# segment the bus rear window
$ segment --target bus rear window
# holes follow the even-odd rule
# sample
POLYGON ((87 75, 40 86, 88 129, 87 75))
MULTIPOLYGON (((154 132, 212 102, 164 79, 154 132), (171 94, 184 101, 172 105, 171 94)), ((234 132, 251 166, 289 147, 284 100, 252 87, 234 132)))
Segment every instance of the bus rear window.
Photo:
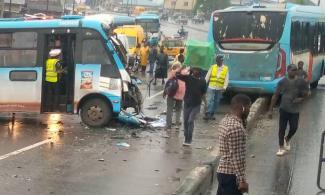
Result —
POLYGON ((286 16, 286 12, 255 11, 249 12, 218 12, 214 14, 213 21, 213 33, 215 41, 226 49, 241 50, 267 49, 273 44, 279 41, 282 35, 285 20, 286 16), (241 43, 250 43, 245 46, 241 43), (229 44, 231 43, 237 43, 235 44, 229 44))

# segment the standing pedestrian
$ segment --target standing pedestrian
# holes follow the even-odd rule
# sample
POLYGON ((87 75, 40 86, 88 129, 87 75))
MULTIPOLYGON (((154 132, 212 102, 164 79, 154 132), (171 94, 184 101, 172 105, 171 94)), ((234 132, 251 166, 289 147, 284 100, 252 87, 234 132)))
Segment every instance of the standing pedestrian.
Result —
POLYGON ((178 129, 180 128, 180 121, 181 113, 183 105, 183 101, 186 89, 185 82, 176 78, 176 71, 180 70, 181 69, 181 65, 178 61, 172 65, 168 72, 168 79, 166 83, 166 87, 167 86, 176 82, 177 86, 176 91, 172 94, 168 94, 164 93, 164 97, 167 96, 167 103, 166 124, 166 130, 171 130, 172 125, 173 111, 175 108, 175 115, 176 113, 175 120, 175 128, 178 129))
POLYGON ((174 62, 178 62, 177 61, 181 63, 182 65, 184 63, 185 59, 184 52, 184 48, 181 48, 179 54, 176 55, 174 61, 174 62))
POLYGON ((194 124, 197 114, 199 113, 203 95, 206 93, 206 84, 205 80, 200 78, 200 69, 198 68, 192 68, 189 72, 187 68, 186 70, 181 73, 177 73, 177 74, 176 78, 181 80, 185 82, 186 90, 185 89, 184 103, 183 118, 184 130, 185 142, 182 144, 185 146, 190 146, 192 141, 192 137, 194 128, 194 124))
POLYGON ((272 112, 275 105, 280 95, 282 95, 280 106, 279 129, 279 134, 278 132, 279 140, 279 149, 276 155, 281 156, 285 154, 286 152, 290 150, 290 141, 296 132, 298 127, 299 119, 299 108, 304 99, 308 96, 309 89, 308 84, 304 79, 297 77, 297 66, 294 64, 287 66, 288 76, 284 78, 279 82, 276 90, 272 98, 271 103, 268 114, 270 119, 272 116, 272 112), (287 123, 289 123, 289 133, 285 137, 285 132, 287 127, 287 123))
POLYGON ((232 98, 231 103, 231 110, 230 114, 226 115, 222 120, 219 127, 219 149, 220 159, 219 164, 217 170, 218 188, 217 195, 241 195, 246 192, 248 192, 248 185, 245 172, 246 166, 246 145, 247 133, 245 127, 246 122, 249 112, 250 112, 251 102, 250 98, 247 96, 242 94, 238 94, 232 98))
POLYGON ((150 46, 149 55, 149 63, 150 67, 149 68, 149 72, 147 72, 151 75, 153 75, 154 71, 155 63, 157 59, 158 53, 156 46, 152 45, 150 46))
POLYGON ((208 90, 207 94, 208 102, 208 110, 204 118, 206 120, 212 119, 213 120, 215 119, 214 115, 218 107, 221 98, 223 93, 227 89, 229 81, 229 73, 228 68, 227 66, 223 64, 223 56, 221 55, 217 55, 216 58, 216 62, 217 64, 212 65, 209 70, 206 76, 206 81, 208 84, 208 90))
POLYGON ((157 65, 155 73, 155 79, 153 84, 156 85, 156 82, 158 78, 162 79, 162 85, 166 84, 164 79, 167 77, 168 61, 168 56, 164 51, 164 47, 161 47, 160 50, 160 52, 157 58, 157 65))
POLYGON ((142 43, 140 50, 140 58, 141 72, 145 73, 148 62, 149 53, 149 49, 148 45, 144 42, 145 43, 142 43))
POLYGON ((59 102, 59 82, 60 74, 61 74, 65 71, 62 67, 60 60, 61 53, 62 53, 61 49, 52 49, 49 53, 49 57, 46 62, 46 72, 45 81, 46 101, 46 106, 45 106, 48 112, 50 112, 57 111, 59 102))
POLYGON ((308 81, 308 76, 307 72, 303 69, 304 63, 303 61, 299 61, 298 64, 297 77, 300 78, 304 79, 307 83, 308 81))

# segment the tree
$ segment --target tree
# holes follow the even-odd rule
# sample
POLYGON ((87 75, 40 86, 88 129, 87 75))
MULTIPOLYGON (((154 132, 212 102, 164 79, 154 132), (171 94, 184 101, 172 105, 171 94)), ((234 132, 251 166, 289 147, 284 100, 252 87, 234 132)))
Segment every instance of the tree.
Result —
POLYGON ((196 4, 193 11, 196 13, 200 12, 205 13, 210 15, 213 11, 219 9, 223 9, 229 6, 230 6, 230 0, 197 0, 196 4))

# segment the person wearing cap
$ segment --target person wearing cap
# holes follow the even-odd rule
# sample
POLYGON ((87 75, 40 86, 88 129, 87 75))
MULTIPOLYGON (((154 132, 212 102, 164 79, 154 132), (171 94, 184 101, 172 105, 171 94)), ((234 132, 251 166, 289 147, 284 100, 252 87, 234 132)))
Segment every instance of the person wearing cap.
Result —
POLYGON ((209 120, 210 119, 215 120, 214 115, 218 107, 221 98, 223 93, 227 89, 229 81, 229 73, 228 68, 227 66, 223 64, 223 56, 221 55, 217 55, 216 58, 216 64, 212 65, 209 70, 205 78, 206 81, 208 85, 208 90, 207 94, 208 102, 208 107, 207 112, 204 118, 205 120, 209 120))
POLYGON ((58 102, 58 95, 59 87, 58 89, 59 74, 63 72, 63 70, 60 61, 61 49, 52 49, 49 53, 49 59, 47 59, 46 64, 46 72, 45 81, 46 93, 48 97, 46 102, 46 106, 48 110, 49 111, 53 111, 57 108, 58 102))

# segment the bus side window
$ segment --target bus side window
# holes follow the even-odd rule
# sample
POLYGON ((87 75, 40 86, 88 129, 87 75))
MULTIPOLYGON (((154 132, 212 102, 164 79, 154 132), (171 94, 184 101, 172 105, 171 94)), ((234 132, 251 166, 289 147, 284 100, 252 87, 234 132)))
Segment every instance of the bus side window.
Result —
POLYGON ((0 66, 9 67, 32 67, 36 66, 37 52, 37 32, 12 32, 8 33, 0 33, 0 66))
POLYGON ((103 44, 101 40, 97 39, 84 39, 82 45, 82 64, 101 64, 101 74, 100 76, 112 78, 119 78, 120 76, 119 71, 117 67, 114 62, 112 62, 113 58, 105 49, 103 44))

